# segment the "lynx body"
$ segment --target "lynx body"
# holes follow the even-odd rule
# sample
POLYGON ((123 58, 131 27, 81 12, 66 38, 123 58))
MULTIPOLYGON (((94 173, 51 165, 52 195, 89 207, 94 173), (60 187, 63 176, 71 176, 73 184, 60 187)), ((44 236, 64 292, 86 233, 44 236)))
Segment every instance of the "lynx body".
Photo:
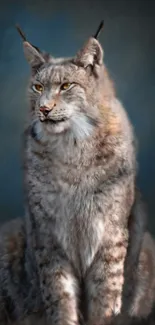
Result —
POLYGON ((31 66, 31 75, 29 87, 30 110, 29 115, 29 126, 25 133, 24 166, 25 174, 24 181, 25 187, 27 232, 28 244, 32 251, 32 255, 36 262, 39 278, 42 298, 48 317, 52 324, 63 325, 79 324, 79 301, 81 293, 81 286, 83 282, 86 303, 85 318, 89 325, 100 324, 114 314, 121 313, 122 301, 122 293, 124 281, 124 264, 127 251, 129 234, 128 221, 135 195, 135 185, 136 163, 133 131, 127 116, 121 104, 117 98, 103 62, 103 53, 100 43, 92 37, 74 59, 50 59, 46 61, 45 57, 27 42, 24 42, 24 52, 31 66))

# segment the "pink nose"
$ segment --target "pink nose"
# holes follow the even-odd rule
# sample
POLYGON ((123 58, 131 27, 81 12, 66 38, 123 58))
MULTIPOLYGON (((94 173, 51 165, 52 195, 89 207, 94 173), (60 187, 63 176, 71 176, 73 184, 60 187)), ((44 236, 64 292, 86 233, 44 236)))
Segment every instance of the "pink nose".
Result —
POLYGON ((44 115, 46 118, 47 116, 52 109, 53 108, 45 107, 47 106, 42 106, 41 105, 40 110, 44 115))

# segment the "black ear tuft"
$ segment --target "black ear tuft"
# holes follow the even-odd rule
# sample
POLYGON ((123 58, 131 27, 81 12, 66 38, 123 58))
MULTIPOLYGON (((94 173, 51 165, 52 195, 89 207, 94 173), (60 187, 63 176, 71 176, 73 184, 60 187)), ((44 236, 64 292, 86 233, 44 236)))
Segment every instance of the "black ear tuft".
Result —
POLYGON ((104 26, 104 20, 102 20, 99 25, 97 30, 94 36, 95 39, 98 39, 99 35, 101 31, 104 26))
MULTIPOLYGON (((21 28, 17 23, 16 25, 15 25, 17 30, 23 41, 24 42, 25 41, 26 43, 27 39, 25 34, 21 28)), ((41 53, 40 49, 37 47, 31 44, 39 53, 41 53)))
POLYGON ((23 41, 27 41, 25 34, 22 30, 18 24, 15 25, 15 26, 17 30, 23 41))

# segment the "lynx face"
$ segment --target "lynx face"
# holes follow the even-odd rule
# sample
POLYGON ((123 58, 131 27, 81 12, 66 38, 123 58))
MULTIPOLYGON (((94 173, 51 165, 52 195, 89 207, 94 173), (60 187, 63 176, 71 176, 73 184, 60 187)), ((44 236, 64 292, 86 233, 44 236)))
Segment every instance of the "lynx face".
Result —
POLYGON ((68 129, 72 131, 76 135, 82 136, 90 134, 93 130, 93 125, 96 119, 96 107, 90 101, 90 94, 93 98, 93 93, 96 86, 96 80, 91 76, 83 68, 79 67, 69 61, 67 64, 45 65, 39 70, 31 80, 29 91, 29 95, 34 104, 34 115, 43 125, 44 130, 50 133, 58 133, 63 132, 68 129), (86 88, 92 87, 91 91, 86 88))
POLYGON ((24 49, 25 55, 31 66, 32 72, 29 88, 29 94, 32 110, 32 124, 34 120, 35 129, 35 133, 40 133, 40 131, 49 135, 70 131, 76 138, 83 138, 91 135, 99 119, 100 115, 98 107, 103 91, 100 87, 104 88, 104 78, 103 53, 100 45, 97 40, 91 38, 83 49, 72 59, 51 58, 47 63, 44 56, 40 53, 31 45, 27 42, 24 42, 24 49))

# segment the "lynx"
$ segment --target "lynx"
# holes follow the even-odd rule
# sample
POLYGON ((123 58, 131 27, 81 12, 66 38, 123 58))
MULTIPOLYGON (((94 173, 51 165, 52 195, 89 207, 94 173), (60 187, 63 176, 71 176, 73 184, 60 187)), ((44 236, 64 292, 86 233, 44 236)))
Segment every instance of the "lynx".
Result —
POLYGON ((75 57, 67 59, 46 59, 36 48, 26 41, 23 42, 25 56, 31 66, 31 75, 28 91, 28 96, 30 104, 29 119, 29 126, 25 132, 24 139, 24 180, 27 228, 27 243, 32 253, 32 258, 36 263, 42 299, 50 323, 57 325, 79 324, 79 301, 82 293, 85 297, 86 304, 84 318, 88 325, 103 324, 103 319, 109 320, 112 315, 121 313, 124 278, 124 265, 127 252, 129 235, 128 222, 135 196, 136 160, 133 131, 125 110, 117 98, 111 81, 103 61, 103 51, 99 41, 92 37, 75 57))
POLYGON ((35 47, 25 40, 23 43, 25 56, 31 66, 31 75, 28 94, 30 104, 29 123, 24 135, 24 180, 26 211, 26 243, 29 253, 29 257, 36 267, 41 298, 50 323, 59 324, 80 324, 80 297, 85 296, 84 319, 89 324, 100 324, 121 312, 123 305, 124 267, 128 249, 129 239, 129 228, 128 224, 135 196, 136 157, 133 131, 126 112, 117 97, 103 60, 103 50, 97 39, 92 36, 74 58, 60 58, 56 59, 51 56, 43 54, 35 47))

